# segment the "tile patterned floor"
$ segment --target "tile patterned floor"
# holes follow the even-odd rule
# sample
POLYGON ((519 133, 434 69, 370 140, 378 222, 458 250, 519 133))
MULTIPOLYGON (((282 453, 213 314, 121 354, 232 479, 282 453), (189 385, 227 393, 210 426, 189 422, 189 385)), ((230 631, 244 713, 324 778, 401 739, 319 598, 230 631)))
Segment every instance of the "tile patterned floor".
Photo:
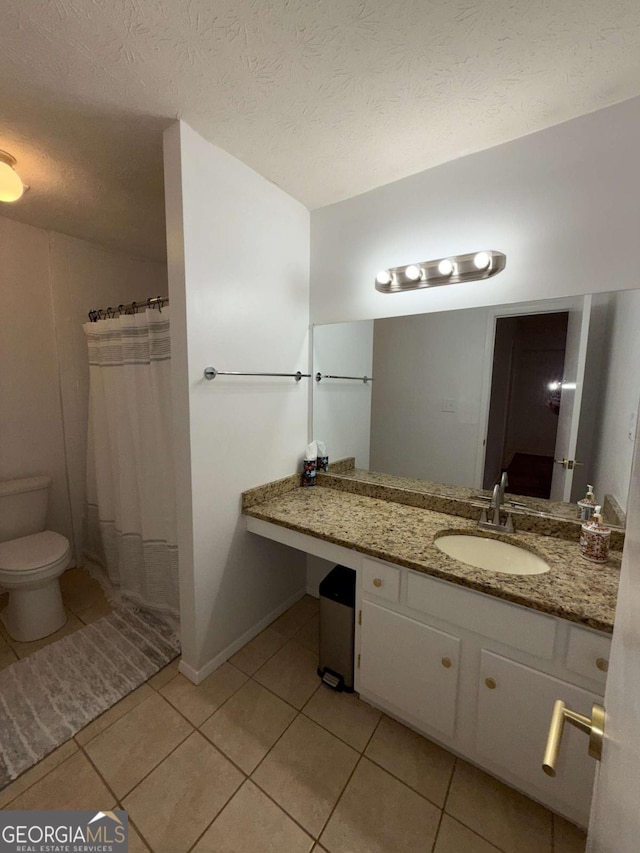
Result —
MULTIPOLYGON (((178 673, 176 660, 0 793, 0 808, 127 808, 130 819, 130 853, 311 853, 572 853, 584 852, 585 836, 572 825, 352 696, 337 694, 319 683, 316 673, 318 632, 317 601, 306 596, 197 687, 178 673)), ((93 612, 74 583, 65 600, 78 621, 93 612)))

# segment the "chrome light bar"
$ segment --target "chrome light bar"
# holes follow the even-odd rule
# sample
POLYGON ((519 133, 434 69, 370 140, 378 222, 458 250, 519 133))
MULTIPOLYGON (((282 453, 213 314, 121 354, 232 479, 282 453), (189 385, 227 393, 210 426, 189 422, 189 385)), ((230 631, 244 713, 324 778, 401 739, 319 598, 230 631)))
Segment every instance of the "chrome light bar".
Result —
POLYGON ((430 261, 382 270, 376 275, 375 286, 379 292, 390 293, 490 278, 503 270, 506 265, 506 255, 493 249, 468 254, 448 257, 430 261))

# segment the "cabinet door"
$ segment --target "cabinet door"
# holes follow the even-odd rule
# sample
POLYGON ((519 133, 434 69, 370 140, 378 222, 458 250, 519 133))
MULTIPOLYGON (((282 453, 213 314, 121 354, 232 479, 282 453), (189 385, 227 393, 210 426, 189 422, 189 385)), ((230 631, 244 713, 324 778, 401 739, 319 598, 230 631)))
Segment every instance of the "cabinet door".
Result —
POLYGON ((565 725, 556 777, 550 778, 542 771, 542 763, 554 702, 561 698, 571 710, 590 716, 593 702, 602 702, 602 697, 483 649, 481 658, 476 745, 479 755, 495 768, 504 768, 508 775, 523 780, 523 788, 536 787, 550 806, 587 826, 596 763, 588 754, 588 737, 570 725, 565 725))
POLYGON ((364 600, 362 608, 360 679, 360 692, 390 706, 448 737, 454 734, 460 639, 429 627, 409 618, 364 600))

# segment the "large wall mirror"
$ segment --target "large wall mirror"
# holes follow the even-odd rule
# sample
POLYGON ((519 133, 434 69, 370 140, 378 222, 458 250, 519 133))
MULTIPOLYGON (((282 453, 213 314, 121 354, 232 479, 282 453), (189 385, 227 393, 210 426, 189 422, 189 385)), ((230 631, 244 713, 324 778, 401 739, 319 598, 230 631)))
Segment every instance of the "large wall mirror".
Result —
POLYGON ((596 500, 618 506, 621 524, 626 510, 640 389, 640 290, 590 296, 317 326, 313 329, 314 371, 313 412, 314 437, 326 440, 331 458, 354 456, 363 477, 369 471, 476 489, 489 489, 507 469, 511 493, 552 501, 574 502, 584 495, 588 483, 595 486, 596 500))

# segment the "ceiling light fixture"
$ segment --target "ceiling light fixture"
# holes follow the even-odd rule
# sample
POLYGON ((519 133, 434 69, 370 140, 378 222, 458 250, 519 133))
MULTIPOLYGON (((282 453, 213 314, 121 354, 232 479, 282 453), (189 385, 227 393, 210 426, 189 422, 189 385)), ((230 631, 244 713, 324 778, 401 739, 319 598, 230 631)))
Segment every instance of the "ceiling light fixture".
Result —
POLYGON ((0 150, 0 202, 14 202, 21 198, 25 188, 21 179, 14 169, 16 161, 13 156, 4 151, 0 150))
POLYGON ((503 253, 491 250, 433 260, 411 265, 381 270, 376 277, 375 287, 379 292, 392 293, 447 284, 461 283, 489 278, 501 272, 506 267, 506 257, 503 253))

